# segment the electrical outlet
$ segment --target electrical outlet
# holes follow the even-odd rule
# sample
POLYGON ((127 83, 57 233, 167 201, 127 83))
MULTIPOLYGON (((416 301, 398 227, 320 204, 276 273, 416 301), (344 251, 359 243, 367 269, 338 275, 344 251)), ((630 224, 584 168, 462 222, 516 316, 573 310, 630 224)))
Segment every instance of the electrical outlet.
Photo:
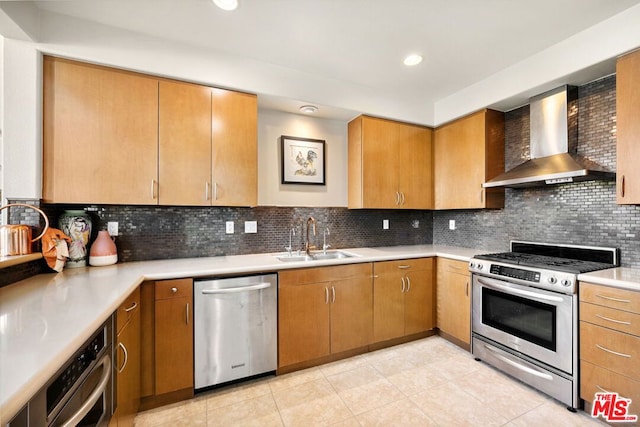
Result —
POLYGON ((455 230, 456 228, 455 220, 449 220, 449 230, 455 230))
POLYGON ((109 235, 113 237, 118 236, 119 232, 118 229, 118 222, 108 222, 107 225, 107 230, 109 234, 109 235))
POLYGON ((257 233, 257 221, 245 221, 245 234, 253 233, 257 233))
POLYGON ((389 221, 388 219, 384 219, 383 222, 383 230, 388 230, 389 228, 389 221))
POLYGON ((413 220, 412 223, 412 227, 416 229, 418 229, 420 226, 420 221, 418 220, 413 220))
POLYGON ((227 221, 226 224, 226 234, 234 234, 234 222, 232 221, 227 221))

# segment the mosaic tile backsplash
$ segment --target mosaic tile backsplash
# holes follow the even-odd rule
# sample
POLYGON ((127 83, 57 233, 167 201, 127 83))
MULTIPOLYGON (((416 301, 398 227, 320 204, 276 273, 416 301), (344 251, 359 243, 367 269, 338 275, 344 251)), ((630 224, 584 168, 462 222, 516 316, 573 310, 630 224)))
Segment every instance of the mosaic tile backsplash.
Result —
MULTIPOLYGON (((434 212, 434 243, 494 250, 508 250, 510 240, 525 240, 560 243, 616 247, 621 249, 621 265, 640 268, 640 206, 617 205, 615 198, 615 181, 592 181, 528 189, 506 189, 505 209, 478 211, 470 210, 434 212), (449 219, 456 220, 456 230, 448 230, 449 219)), ((615 76, 610 76, 580 87, 578 106, 578 153, 615 171, 616 162, 616 131, 615 76)), ((506 168, 510 169, 529 158, 529 106, 505 113, 505 150, 506 168)))

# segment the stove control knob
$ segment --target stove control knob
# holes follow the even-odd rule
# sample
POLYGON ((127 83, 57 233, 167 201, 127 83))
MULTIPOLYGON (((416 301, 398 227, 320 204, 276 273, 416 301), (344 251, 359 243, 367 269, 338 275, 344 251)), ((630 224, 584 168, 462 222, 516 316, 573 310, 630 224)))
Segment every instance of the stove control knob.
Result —
POLYGON ((548 282, 551 284, 556 284, 557 282, 557 278, 553 276, 552 276, 548 278, 548 282))
POLYGON ((571 281, 567 279, 563 279, 561 282, 562 286, 566 287, 570 287, 572 283, 571 282, 571 281))
POLYGON ((469 269, 474 269, 476 266, 474 262, 470 262, 469 267, 471 268, 469 269))
POLYGON ((482 270, 483 269, 483 265, 480 263, 479 262, 477 266, 478 270, 482 270))

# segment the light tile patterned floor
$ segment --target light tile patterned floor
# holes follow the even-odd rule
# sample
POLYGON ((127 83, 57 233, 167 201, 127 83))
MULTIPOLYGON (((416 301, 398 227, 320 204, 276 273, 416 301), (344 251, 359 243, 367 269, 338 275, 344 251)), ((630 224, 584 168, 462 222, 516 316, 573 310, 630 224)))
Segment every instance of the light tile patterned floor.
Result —
POLYGON ((135 420, 136 427, 183 426, 395 426, 506 426, 512 427, 531 426, 605 426, 582 411, 575 414, 566 410, 565 406, 477 361, 467 352, 434 335, 428 338, 317 367, 277 377, 268 377, 202 394, 188 401, 140 413, 135 420))

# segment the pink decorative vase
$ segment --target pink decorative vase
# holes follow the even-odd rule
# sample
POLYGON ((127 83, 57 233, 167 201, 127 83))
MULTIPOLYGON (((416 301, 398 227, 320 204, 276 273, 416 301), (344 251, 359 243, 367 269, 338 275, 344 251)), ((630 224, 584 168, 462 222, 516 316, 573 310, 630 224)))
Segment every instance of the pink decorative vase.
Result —
POLYGON ((103 266, 115 264, 117 261, 117 249, 113 239, 109 234, 108 231, 103 230, 98 232, 98 236, 91 246, 89 257, 89 264, 92 266, 103 266))

